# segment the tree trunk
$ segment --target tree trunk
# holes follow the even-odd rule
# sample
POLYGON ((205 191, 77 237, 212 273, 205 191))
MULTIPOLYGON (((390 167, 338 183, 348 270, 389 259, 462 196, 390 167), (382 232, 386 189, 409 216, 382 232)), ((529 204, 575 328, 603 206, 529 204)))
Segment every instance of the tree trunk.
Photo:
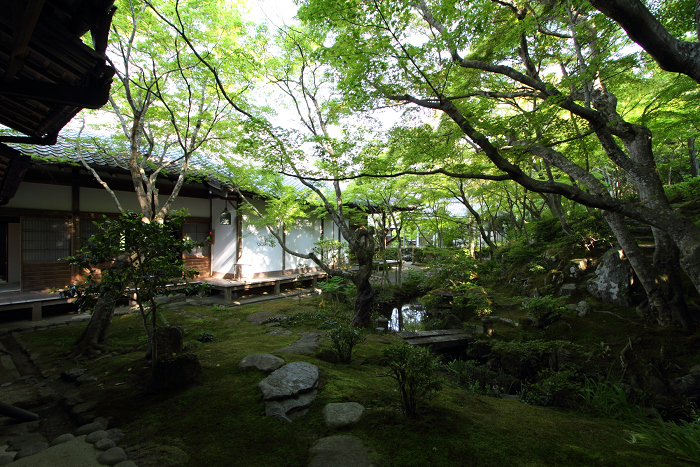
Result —
MULTIPOLYGON (((74 357, 83 356, 90 356, 95 354, 97 350, 103 351, 106 342, 116 303, 122 292, 122 288, 113 284, 109 285, 104 285, 100 290, 99 296, 87 326, 81 335, 74 344, 70 355, 74 357)), ((119 274, 119 270, 128 264, 126 260, 116 260, 109 268, 104 271, 104 275, 113 274, 119 274)))
POLYGON ((354 316, 351 325, 354 327, 368 327, 370 323, 371 306, 375 295, 374 288, 370 282, 370 278, 372 273, 372 263, 376 247, 373 228, 367 229, 359 229, 355 232, 355 236, 353 248, 358 262, 358 270, 355 274, 352 279, 357 288, 357 294, 354 307, 354 316))
POLYGON ((603 215, 615 235, 647 295, 649 319, 664 327, 673 326, 692 329, 693 325, 688 312, 684 297, 677 266, 673 269, 674 258, 678 260, 678 250, 666 234, 657 236, 656 247, 653 266, 643 254, 639 246, 619 214, 604 211, 603 215), (664 235, 667 240, 664 244, 664 235))
POLYGON ((102 288, 97 302, 92 312, 91 318, 87 326, 81 335, 74 344, 71 353, 72 357, 96 355, 97 351, 102 351, 107 340, 108 331, 111 324, 116 302, 120 295, 120 291, 113 287, 102 288))
POLYGON ((552 213, 556 215, 561 225, 562 229, 567 236, 573 236, 575 233, 569 224, 562 208, 561 201, 561 195, 556 194, 552 193, 546 194, 541 194, 550 209, 552 213))

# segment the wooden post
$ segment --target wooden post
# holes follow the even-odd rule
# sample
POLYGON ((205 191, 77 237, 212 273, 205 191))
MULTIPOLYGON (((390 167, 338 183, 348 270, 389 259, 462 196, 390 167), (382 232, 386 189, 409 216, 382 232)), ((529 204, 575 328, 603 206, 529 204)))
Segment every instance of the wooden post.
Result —
POLYGON ((32 321, 37 321, 42 319, 42 303, 39 301, 37 301, 32 303, 32 321))

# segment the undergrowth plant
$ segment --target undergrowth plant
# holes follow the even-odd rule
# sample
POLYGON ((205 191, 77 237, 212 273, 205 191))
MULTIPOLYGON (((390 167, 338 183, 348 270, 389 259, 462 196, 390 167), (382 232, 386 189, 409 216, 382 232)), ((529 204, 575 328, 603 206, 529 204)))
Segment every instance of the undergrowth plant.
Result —
POLYGON ((352 353, 355 346, 363 342, 366 338, 366 332, 361 329, 340 324, 336 327, 328 331, 327 334, 331 341, 331 347, 341 363, 350 363, 352 360, 352 353))
POLYGON ((630 433, 631 438, 630 442, 665 449, 677 455, 680 459, 692 462, 696 464, 700 464, 700 420, 696 419, 691 421, 667 422, 663 420, 659 415, 652 423, 640 425, 636 431, 630 433))
POLYGON ((442 380, 439 375, 440 361, 428 348, 412 346, 404 342, 389 345, 381 350, 381 354, 390 370, 382 376, 387 376, 396 380, 401 397, 403 409, 408 417, 416 417, 418 403, 432 398, 439 392, 442 386, 442 380))
POLYGON ((638 420, 642 415, 642 409, 629 398, 625 389, 620 382, 611 379, 609 374, 603 378, 592 378, 584 375, 584 381, 581 390, 581 396, 585 404, 585 408, 590 411, 600 413, 608 417, 630 421, 638 420))

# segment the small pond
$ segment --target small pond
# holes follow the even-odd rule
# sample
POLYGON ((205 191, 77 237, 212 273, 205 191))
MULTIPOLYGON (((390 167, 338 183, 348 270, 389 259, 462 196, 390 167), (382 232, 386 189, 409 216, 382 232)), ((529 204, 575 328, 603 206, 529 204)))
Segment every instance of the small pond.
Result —
POLYGON ((423 326, 422 322, 425 312, 425 310, 422 305, 414 303, 408 303, 393 309, 389 321, 389 331, 416 331, 423 330, 423 326))

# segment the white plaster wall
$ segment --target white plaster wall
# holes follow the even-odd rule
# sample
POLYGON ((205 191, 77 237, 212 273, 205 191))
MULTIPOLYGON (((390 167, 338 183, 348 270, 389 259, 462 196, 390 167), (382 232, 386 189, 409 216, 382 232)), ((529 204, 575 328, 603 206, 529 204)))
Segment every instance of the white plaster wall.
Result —
POLYGON ((228 208, 232 213, 232 220, 231 225, 222 225, 219 223, 220 215, 226 205, 223 199, 211 199, 212 226, 214 237, 214 243, 211 247, 212 273, 231 274, 235 274, 236 252, 236 214, 230 204, 228 208))
MULTIPOLYGON (((104 189, 80 187, 80 211, 87 212, 96 212, 115 213, 119 212, 117 207, 111 195, 104 189)), ((173 210, 185 208, 189 210, 189 216, 200 217, 209 217, 209 200, 205 199, 189 198, 178 196, 173 204, 173 210)), ((140 209, 135 192, 117 191, 115 193, 124 209, 139 212, 140 209)), ((159 198, 161 205, 167 201, 168 195, 160 195, 159 198)))
MULTIPOLYGON (((286 244, 289 249, 297 252, 306 254, 312 251, 314 244, 320 237, 320 220, 316 219, 299 219, 288 231, 286 235, 286 244)), ((286 253, 286 269, 294 269, 304 267, 315 267, 316 265, 312 260, 301 258, 286 253)))
MULTIPOLYGON (((244 215, 242 228, 243 238, 243 242, 242 253, 240 262, 245 265, 243 268, 243 275, 245 276, 250 274, 282 270, 282 260, 283 250, 276 240, 274 248, 267 245, 259 245, 260 242, 269 235, 264 227, 257 228, 250 220, 250 215, 244 215)), ((264 212, 264 203, 260 201, 252 202, 259 211, 264 212)))
POLYGON ((10 208, 36 209, 66 211, 71 211, 71 187, 63 185, 54 185, 22 182, 19 187, 15 195, 6 206, 10 208))

